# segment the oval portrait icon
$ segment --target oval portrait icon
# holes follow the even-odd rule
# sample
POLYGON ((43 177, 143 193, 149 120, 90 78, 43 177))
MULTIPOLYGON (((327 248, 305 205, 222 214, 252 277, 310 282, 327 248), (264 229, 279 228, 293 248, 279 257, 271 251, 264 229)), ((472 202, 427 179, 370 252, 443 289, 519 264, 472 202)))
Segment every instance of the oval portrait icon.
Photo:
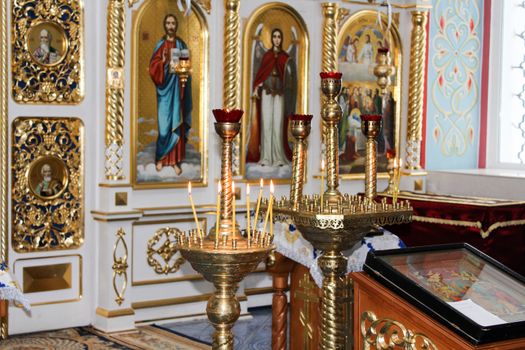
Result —
POLYGON ((47 66, 52 66, 61 62, 66 55, 68 45, 68 41, 64 29, 56 23, 48 21, 41 22, 31 27, 27 36, 27 48, 31 56, 36 63, 47 66))
POLYGON ((44 156, 35 160, 30 166, 28 174, 28 181, 31 192, 35 195, 45 200, 58 197, 64 190, 67 186, 68 180, 68 173, 65 165, 63 161, 53 156, 44 156))

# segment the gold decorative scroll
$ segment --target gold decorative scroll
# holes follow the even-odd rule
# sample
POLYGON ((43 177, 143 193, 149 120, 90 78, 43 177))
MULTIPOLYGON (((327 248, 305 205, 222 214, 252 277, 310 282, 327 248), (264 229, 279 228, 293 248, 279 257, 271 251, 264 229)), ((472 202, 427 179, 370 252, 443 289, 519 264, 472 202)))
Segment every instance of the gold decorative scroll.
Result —
POLYGON ((125 54, 125 21, 124 0, 110 0, 108 4, 107 33, 106 66, 106 117, 105 140, 106 149, 105 154, 105 176, 107 180, 119 180, 124 178, 123 173, 123 150, 122 150, 124 135, 124 76, 125 54))
MULTIPOLYGON (((8 95, 7 90, 8 78, 7 56, 8 50, 7 7, 7 1, 0 1, 0 35, 1 39, 0 48, 0 261, 9 264, 8 257, 8 206, 7 202, 8 194, 7 184, 8 178, 8 123, 8 95)), ((0 340, 8 338, 8 318, 6 313, 6 317, 0 317, 0 340)))
POLYGON ((205 10, 208 15, 211 14, 212 7, 211 2, 211 0, 195 0, 195 2, 201 6, 201 8, 205 10))
POLYGON ((83 122, 76 118, 38 118, 24 117, 13 120, 12 143, 12 247, 17 252, 27 252, 46 251, 79 248, 84 242, 83 145, 83 122), (50 179, 45 181, 46 176, 50 179))
POLYGON ((185 261, 185 259, 179 256, 173 263, 172 260, 177 252, 175 248, 176 242, 175 237, 181 234, 181 231, 175 228, 168 228, 170 227, 157 230, 154 234, 152 238, 149 239, 147 249, 147 259, 149 266, 151 266, 157 274, 164 274, 166 275, 177 272, 185 261), (159 261, 156 257, 157 255, 161 257, 163 261, 159 261))
POLYGON ((397 321, 385 318, 381 319, 377 319, 376 315, 371 311, 364 311, 361 316, 360 325, 361 333, 363 337, 363 350, 370 350, 376 349, 395 350, 438 350, 437 346, 426 335, 419 333, 415 333, 407 328, 401 323, 397 321))
POLYGON ((127 262, 128 254, 128 248, 124 238, 125 234, 124 230, 121 228, 116 232, 117 239, 114 246, 113 251, 113 263, 112 267, 113 273, 113 286, 116 296, 115 300, 119 306, 124 302, 124 294, 127 287, 127 270, 128 266, 127 262), (122 282, 120 288, 117 287, 117 276, 121 276, 122 282), (117 258, 117 251, 119 250, 119 246, 122 254, 117 258))
POLYGON ((13 1, 12 16, 13 29, 12 34, 12 92, 14 100, 19 103, 35 103, 76 104, 82 101, 84 95, 83 78, 83 16, 81 0, 19 0, 13 1), (48 35, 48 47, 46 51, 41 49, 43 33, 48 35))
POLYGON ((412 11, 412 25, 410 59, 409 84, 408 111, 407 143, 406 168, 413 170, 421 168, 420 159, 422 136, 423 101, 424 97, 424 77, 426 70, 426 52, 427 38, 426 27, 428 12, 424 11, 412 11))

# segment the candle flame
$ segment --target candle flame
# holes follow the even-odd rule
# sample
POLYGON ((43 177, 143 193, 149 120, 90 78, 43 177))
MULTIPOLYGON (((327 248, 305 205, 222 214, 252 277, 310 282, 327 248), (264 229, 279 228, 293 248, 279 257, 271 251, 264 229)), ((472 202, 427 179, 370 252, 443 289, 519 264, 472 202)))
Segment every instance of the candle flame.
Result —
POLYGON ((218 182, 218 193, 221 193, 222 189, 221 184, 222 183, 218 182))
POLYGON ((260 178, 260 187, 262 190, 263 186, 263 180, 264 179, 260 178))
POLYGON ((323 172, 325 168, 325 164, 324 159, 322 159, 321 164, 321 169, 323 172))
POLYGON ((399 168, 402 168, 402 163, 403 163, 402 159, 399 159, 399 168))
POLYGON ((273 180, 271 180, 270 183, 270 191, 272 195, 274 192, 274 187, 273 180))
POLYGON ((236 182, 232 181, 232 186, 231 187, 233 195, 235 196, 235 183, 236 182))
POLYGON ((250 193, 250 186, 248 183, 246 186, 246 195, 249 195, 250 193))
POLYGON ((191 185, 191 181, 189 181, 188 184, 188 194, 191 195, 192 186, 191 185))

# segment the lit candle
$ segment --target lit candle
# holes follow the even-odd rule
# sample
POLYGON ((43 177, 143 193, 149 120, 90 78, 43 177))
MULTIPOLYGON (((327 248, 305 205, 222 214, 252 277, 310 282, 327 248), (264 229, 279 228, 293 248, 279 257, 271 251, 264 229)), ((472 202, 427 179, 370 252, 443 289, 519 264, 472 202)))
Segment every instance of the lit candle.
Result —
POLYGON ((253 231, 255 235, 255 233, 257 228, 258 216, 260 207, 261 199, 262 201, 263 185, 263 180, 261 177, 260 182, 260 190, 258 196, 255 214, 254 219, 254 224, 253 231))
POLYGON ((266 229, 270 215, 271 215, 271 210, 273 199, 273 181, 270 181, 270 197, 266 213, 266 215, 263 227, 263 233, 266 233, 266 229))
POLYGON ((198 232, 198 233, 202 238, 202 232, 201 232, 199 223, 195 209, 194 203, 192 199, 191 189, 192 189, 191 185, 191 181, 189 182, 188 183, 188 194, 194 218, 198 232))
POLYGON ((248 183, 246 186, 246 194, 247 220, 247 229, 248 241, 250 241, 250 232, 251 228, 250 219, 250 186, 248 183))
POLYGON ((320 205, 321 211, 323 211, 324 192, 324 174, 325 164, 324 159, 322 159, 321 164, 321 175, 320 194, 321 192, 320 197, 321 202, 320 205))
POLYGON ((398 166, 397 175, 396 173, 397 177, 395 180, 395 194, 396 202, 399 192, 401 176, 402 170, 401 172, 402 166, 402 159, 399 159, 398 166))
POLYGON ((236 205, 235 188, 235 184, 233 180, 232 182, 232 203, 233 209, 232 224, 232 228, 233 238, 235 238, 236 232, 236 205))
POLYGON ((270 235, 273 235, 273 210, 274 192, 274 188, 273 181, 270 181, 270 205, 269 203, 270 211, 270 235))
POLYGON ((221 188, 221 184, 219 180, 218 185, 217 203, 216 210, 216 235, 215 240, 217 245, 219 241, 219 236, 220 216, 220 202, 221 188))

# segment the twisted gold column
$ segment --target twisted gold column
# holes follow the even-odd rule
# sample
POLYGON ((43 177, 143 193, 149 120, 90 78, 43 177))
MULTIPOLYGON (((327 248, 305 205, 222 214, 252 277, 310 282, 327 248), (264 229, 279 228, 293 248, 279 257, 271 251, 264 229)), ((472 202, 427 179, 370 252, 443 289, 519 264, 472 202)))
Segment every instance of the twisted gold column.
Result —
POLYGON ((123 76, 125 52, 125 23, 124 0, 110 0, 108 4, 107 35, 107 47, 106 68, 107 72, 106 89, 106 120, 105 141, 106 147, 105 156, 106 160, 105 165, 105 177, 109 180, 119 180, 124 178, 123 171, 124 105, 124 91, 123 76))
MULTIPOLYGON (((8 265, 8 217, 7 213, 8 183, 8 134, 8 96, 7 87, 8 79, 7 50, 8 40, 7 15, 7 0, 0 3, 0 33, 1 38, 0 59, 0 207, 0 260, 8 265)), ((6 339, 8 335, 8 309, 6 304, 6 317, 0 318, 0 339, 6 339)))
POLYGON ((331 250, 325 252, 318 260, 319 266, 323 273, 323 293, 321 307, 322 318, 321 331, 321 349, 326 350, 341 349, 345 349, 345 324, 343 314, 344 310, 342 306, 344 281, 342 277, 346 271, 347 262, 347 258, 342 255, 340 251, 331 250))
POLYGON ((240 48, 240 25, 239 8, 240 0, 225 0, 225 31, 224 54, 224 80, 223 103, 223 107, 227 109, 233 109, 238 108, 238 103, 240 80, 240 68, 239 64, 240 48))
POLYGON ((291 132, 295 139, 293 152, 292 175, 292 181, 290 189, 290 200, 293 210, 298 210, 300 199, 302 198, 303 192, 305 168, 306 150, 307 148, 306 141, 311 129, 311 116, 294 115, 290 117, 291 121, 291 132))
POLYGON ((412 22, 413 26, 411 36, 410 66, 409 77, 408 123, 407 130, 407 151, 406 168, 414 170, 421 168, 420 161, 420 157, 422 137, 422 124, 423 110, 424 88, 424 76, 426 69, 426 49, 427 39, 426 26, 428 13, 425 11, 412 11, 412 22))
POLYGON ((327 72, 333 72, 337 71, 337 51, 336 47, 337 31, 337 20, 338 4, 329 2, 327 3, 322 3, 324 19, 323 31, 322 62, 322 71, 327 72))

